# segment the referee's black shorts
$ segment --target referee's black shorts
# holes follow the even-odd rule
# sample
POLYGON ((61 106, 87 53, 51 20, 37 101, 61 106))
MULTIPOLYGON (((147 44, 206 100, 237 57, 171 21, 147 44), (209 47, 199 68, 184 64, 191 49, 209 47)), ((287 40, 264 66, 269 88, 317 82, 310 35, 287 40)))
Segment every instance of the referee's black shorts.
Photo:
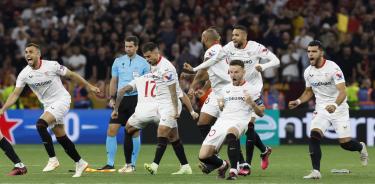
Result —
POLYGON ((133 95, 135 96, 124 96, 124 97, 120 103, 120 105, 118 111, 118 118, 114 119, 111 116, 109 124, 120 124, 123 126, 125 125, 128 120, 134 112, 137 104, 137 95, 133 95))

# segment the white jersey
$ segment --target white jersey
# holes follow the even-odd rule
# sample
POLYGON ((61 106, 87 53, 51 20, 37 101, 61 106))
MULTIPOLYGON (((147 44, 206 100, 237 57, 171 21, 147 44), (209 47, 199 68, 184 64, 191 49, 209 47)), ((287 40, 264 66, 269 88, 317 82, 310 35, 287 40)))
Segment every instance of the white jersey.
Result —
MULTIPOLYGON (((306 82, 306 87, 311 87, 314 93, 316 100, 316 107, 320 109, 322 108, 324 109, 326 105, 335 103, 337 97, 339 93, 336 87, 336 83, 337 84, 345 82, 344 76, 341 70, 337 64, 332 61, 328 60, 324 60, 324 64, 321 68, 317 68, 311 65, 307 67, 304 73, 304 78, 306 82)), ((339 107, 347 108, 346 98, 339 107)))
POLYGON ((135 79, 128 83, 128 85, 132 86, 133 90, 138 92, 137 98, 138 98, 137 104, 150 103, 156 102, 155 100, 156 92, 155 94, 156 84, 151 73, 149 73, 142 76, 138 77, 135 78, 135 79))
POLYGON ((231 79, 228 73, 229 69, 229 65, 226 57, 219 56, 224 53, 226 52, 223 52, 223 48, 220 44, 216 44, 207 49, 207 50, 204 55, 204 61, 206 61, 209 59, 213 59, 218 58, 219 60, 213 65, 209 67, 207 71, 209 76, 209 79, 211 83, 211 87, 212 87, 214 93, 218 95, 221 95, 221 89, 226 85, 230 83, 231 83, 231 79))
POLYGON ((245 82, 243 85, 239 86, 233 86, 233 84, 229 84, 224 87, 223 90, 224 107, 222 113, 221 113, 219 118, 230 119, 241 121, 245 121, 247 123, 250 121, 253 110, 250 105, 245 102, 245 93, 249 94, 255 102, 259 105, 263 104, 259 91, 252 85, 248 82, 245 82))
POLYGON ((181 91, 178 80, 178 76, 175 68, 170 61, 165 58, 161 56, 156 66, 152 68, 152 74, 154 79, 156 83, 156 99, 158 103, 172 103, 171 98, 171 94, 170 94, 168 86, 174 84, 175 82, 176 86, 176 91, 178 96, 180 96, 181 92, 181 91))
POLYGON ((223 48, 226 53, 226 54, 230 61, 235 60, 240 60, 244 62, 246 73, 244 77, 245 80, 258 87, 262 88, 263 85, 261 73, 256 70, 255 67, 259 62, 260 59, 255 56, 263 55, 267 55, 271 53, 268 49, 261 44, 258 43, 254 41, 248 41, 245 47, 246 48, 240 49, 235 47, 233 41, 231 41, 223 47, 223 48))
POLYGON ((65 75, 67 71, 67 68, 55 61, 41 60, 41 65, 39 69, 35 70, 30 67, 31 66, 26 66, 20 73, 17 78, 16 87, 23 87, 27 84, 36 95, 40 101, 45 106, 57 101, 64 100, 71 100, 71 97, 67 90, 64 87, 61 81, 60 77, 65 75))

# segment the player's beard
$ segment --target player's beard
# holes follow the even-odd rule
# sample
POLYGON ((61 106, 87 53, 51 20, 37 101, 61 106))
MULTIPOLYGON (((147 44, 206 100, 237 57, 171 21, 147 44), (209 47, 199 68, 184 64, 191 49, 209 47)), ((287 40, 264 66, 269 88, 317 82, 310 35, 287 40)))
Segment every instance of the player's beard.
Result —
POLYGON ((244 43, 240 41, 241 42, 235 42, 235 47, 238 48, 242 48, 244 44, 244 43))

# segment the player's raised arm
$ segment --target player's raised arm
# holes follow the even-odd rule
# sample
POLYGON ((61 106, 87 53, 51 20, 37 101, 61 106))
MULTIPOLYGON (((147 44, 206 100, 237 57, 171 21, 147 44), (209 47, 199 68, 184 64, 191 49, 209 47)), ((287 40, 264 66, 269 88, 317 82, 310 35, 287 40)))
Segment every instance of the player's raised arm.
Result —
POLYGON ((25 87, 15 87, 14 91, 10 94, 2 108, 0 110, 0 115, 1 115, 11 106, 15 103, 16 103, 17 100, 22 92, 24 88, 25 87))
POLYGON ((199 70, 197 74, 195 76, 192 83, 191 82, 190 88, 188 94, 192 97, 197 86, 200 82, 204 81, 208 81, 209 77, 207 71, 205 70, 199 70))
POLYGON ((276 67, 280 65, 280 61, 274 53, 273 53, 263 46, 262 45, 263 49, 258 57, 261 58, 268 60, 268 62, 263 64, 258 64, 256 67, 257 70, 259 71, 263 71, 267 69, 272 67, 276 67))
POLYGON ((79 75, 77 73, 73 72, 68 69, 65 70, 67 70, 65 76, 66 77, 72 80, 84 85, 89 91, 96 93, 100 93, 100 89, 93 85, 92 85, 84 79, 79 75))
POLYGON ((311 87, 306 87, 304 91, 300 97, 296 100, 292 101, 289 102, 288 106, 290 109, 294 109, 295 108, 301 104, 306 102, 313 96, 313 92, 311 87))

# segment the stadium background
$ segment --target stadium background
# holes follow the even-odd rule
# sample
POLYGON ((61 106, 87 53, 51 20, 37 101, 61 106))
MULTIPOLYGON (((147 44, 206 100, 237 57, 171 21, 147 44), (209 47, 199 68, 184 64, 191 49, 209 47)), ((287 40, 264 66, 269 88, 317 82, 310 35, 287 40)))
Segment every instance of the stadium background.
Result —
MULTIPOLYGON (((110 111, 107 106, 110 69, 115 57, 123 54, 123 38, 129 35, 138 35, 142 43, 153 41, 158 43, 163 54, 173 62, 179 72, 181 86, 186 92, 192 79, 189 75, 181 74, 182 64, 187 62, 195 66, 201 62, 204 49, 199 41, 202 30, 210 26, 215 26, 222 36, 223 45, 231 40, 231 27, 236 24, 245 25, 248 29, 248 39, 262 43, 276 54, 281 59, 281 67, 264 71, 264 98, 269 114, 276 113, 272 116, 275 124, 270 123, 270 119, 258 123, 256 129, 263 131, 262 138, 274 136, 277 145, 279 141, 284 144, 305 143, 309 115, 314 106, 313 100, 306 104, 301 111, 290 111, 286 109, 287 102, 299 96, 304 88, 304 83, 301 75, 308 63, 305 51, 308 42, 314 39, 321 40, 325 48, 326 57, 336 62, 343 70, 347 83, 348 100, 351 110, 354 137, 373 146, 375 134, 375 121, 373 114, 375 107, 374 77, 375 43, 375 0, 350 1, 346 0, 319 1, 287 0, 215 0, 211 1, 195 0, 182 1, 178 0, 146 0, 142 1, 132 0, 62 0, 58 1, 36 0, 5 0, 0 2, 2 9, 0 13, 0 75, 1 103, 3 103, 14 88, 16 76, 26 64, 22 54, 26 43, 33 42, 41 44, 43 58, 57 61, 83 76, 101 89, 103 93, 97 96, 88 93, 83 87, 66 80, 64 84, 73 97, 72 110, 66 118, 70 136, 79 136, 75 141, 79 143, 104 143, 107 121, 110 111), (95 136, 95 139, 87 139, 87 136, 95 136)), ((28 111, 34 109, 40 109, 40 104, 30 89, 26 89, 17 103, 0 122, 3 133, 14 143, 40 143, 33 126, 41 111, 28 111)), ((188 115, 184 114, 180 119, 181 133, 185 143, 198 143, 199 132, 188 115)), ((153 127, 144 131, 144 142, 153 143, 155 133, 153 127)), ((201 103, 201 99, 194 99, 196 105, 201 103)), ((199 111, 199 105, 194 108, 199 111)))

